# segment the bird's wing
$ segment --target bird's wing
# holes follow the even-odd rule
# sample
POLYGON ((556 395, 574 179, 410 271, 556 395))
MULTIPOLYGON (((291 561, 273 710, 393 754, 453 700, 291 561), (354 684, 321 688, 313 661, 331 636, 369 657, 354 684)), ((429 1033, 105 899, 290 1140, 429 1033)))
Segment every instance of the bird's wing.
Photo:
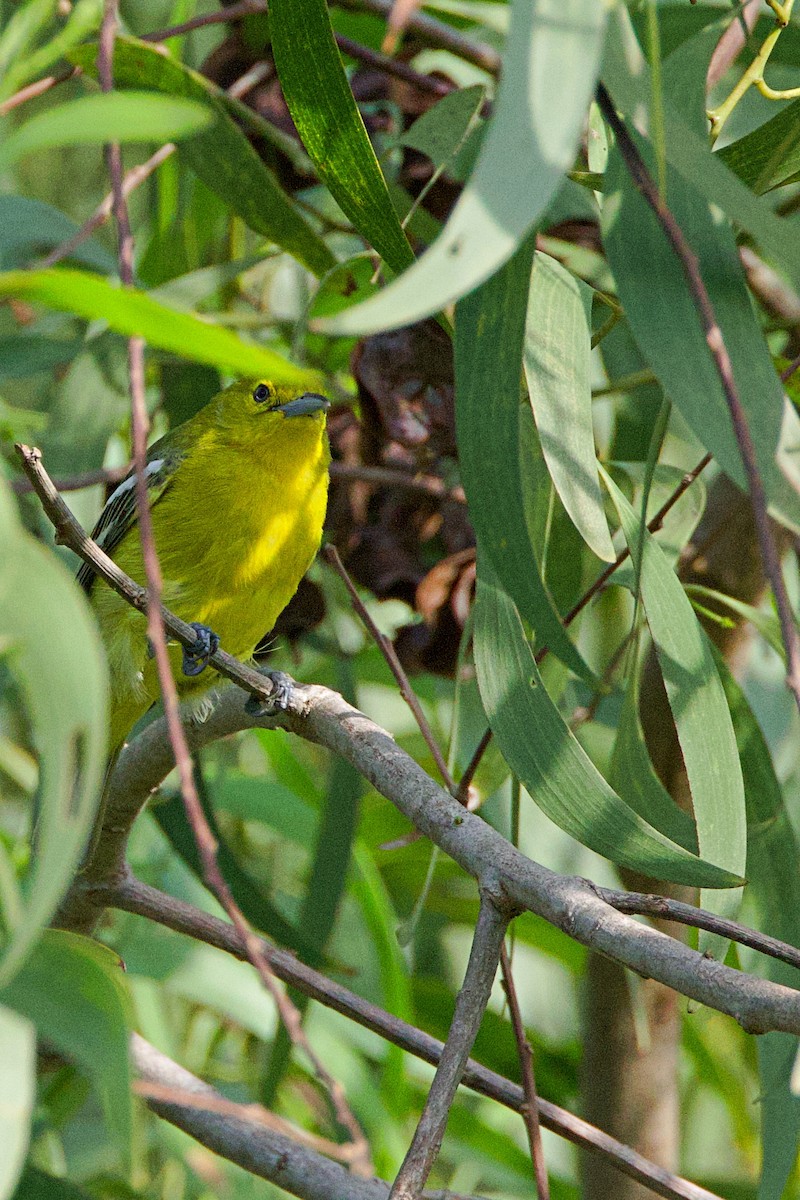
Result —
MULTIPOLYGON (((92 538, 110 557, 125 535, 137 521, 137 509, 135 471, 131 470, 120 483, 109 498, 91 534, 92 538)), ((156 443, 150 450, 145 471, 149 508, 153 508, 169 487, 174 473, 185 455, 175 446, 167 447, 156 443)), ((89 595, 96 576, 94 569, 84 561, 77 574, 77 581, 89 595)))

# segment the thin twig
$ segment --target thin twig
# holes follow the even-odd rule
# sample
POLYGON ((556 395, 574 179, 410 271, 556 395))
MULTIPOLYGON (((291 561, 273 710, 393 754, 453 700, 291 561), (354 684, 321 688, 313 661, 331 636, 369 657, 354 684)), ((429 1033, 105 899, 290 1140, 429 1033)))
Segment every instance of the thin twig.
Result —
POLYGON ((596 886, 597 892, 607 903, 620 912, 664 918, 681 924, 715 933, 794 967, 800 970, 800 949, 770 936, 687 903, 656 894, 629 892, 596 886))
MULTIPOLYGON (((130 469, 130 465, 117 467, 96 469, 53 480, 53 486, 60 492, 66 492, 82 490, 100 484, 117 484, 127 475, 130 469)), ((34 485, 29 477, 11 480, 11 489, 15 495, 24 495, 35 491, 34 485)))
POLYGON ((178 24, 140 35, 142 40, 150 42, 161 42, 178 37, 195 30, 223 23, 236 23, 249 16, 266 13, 267 7, 265 0, 239 0, 239 2, 228 5, 219 10, 199 15, 178 24))
MULTIPOLYGON (((125 574, 85 532, 58 493, 42 463, 40 450, 16 443, 22 466, 54 529, 56 543, 72 549, 101 578, 130 605, 143 614, 147 612, 149 592, 125 574)), ((267 676, 226 652, 221 647, 209 657, 209 665, 218 673, 268 704, 274 697, 274 686, 267 676)), ((190 650, 196 645, 197 635, 193 627, 162 606, 162 619, 171 638, 190 650)), ((305 703, 298 692, 298 697, 288 706, 301 717, 305 711, 305 703)))
POLYGON ((767 509, 767 499, 757 462, 756 451, 734 377, 731 360, 709 296, 702 278, 697 257, 671 212, 664 202, 636 146, 619 116, 605 87, 599 83, 597 91, 598 104, 616 136, 619 149, 633 182, 652 210, 680 263, 703 329, 725 396, 749 488, 755 524, 764 570, 773 590, 787 659, 786 681, 800 710, 800 639, 782 573, 781 564, 767 509))
POLYGON ((371 483, 404 489, 462 504, 467 502, 462 486, 449 487, 439 476, 417 474, 398 468, 360 464, 353 464, 334 461, 330 463, 330 473, 332 477, 349 481, 371 483))
POLYGON ((70 79, 82 74, 82 69, 76 66, 55 75, 48 76, 27 85, 0 104, 0 116, 4 116, 11 111, 30 100, 44 94, 52 88, 70 79))
MULTIPOLYGON (((180 716, 180 702, 171 667, 161 606, 162 576, 155 545, 145 469, 149 423, 145 401, 144 342, 139 336, 129 340, 129 364, 138 525, 148 589, 147 614, 148 634, 154 650, 163 705, 186 813, 203 866, 204 881, 225 909, 247 948, 249 959, 272 998, 294 1044, 303 1049, 330 1100, 337 1119, 348 1132, 354 1147, 354 1167, 362 1174, 372 1174, 368 1144, 346 1100, 341 1084, 333 1078, 308 1042, 299 1012, 289 996, 278 985, 261 952, 260 944, 236 902, 217 862, 217 843, 201 805, 194 780, 192 762, 180 716)), ((126 288, 133 285, 133 242, 123 189, 120 145, 111 143, 106 150, 113 195, 113 209, 119 232, 119 264, 121 281, 126 288)), ((97 66, 101 90, 108 93, 113 89, 113 53, 116 30, 116 0, 105 0, 98 50, 97 66)))
POLYGON ((481 904, 463 984, 456 1001, 455 1009, 449 1031, 425 1105, 410 1146, 390 1191, 389 1200, 418 1200, 442 1142, 449 1113, 489 999, 510 915, 509 911, 500 908, 493 897, 484 892, 481 896, 481 904))
MULTIPOLYGON (((38 265, 42 268, 48 268, 68 257, 99 228, 110 218, 114 207, 114 194, 112 190, 101 202, 92 214, 72 236, 49 252, 38 265)), ((125 199, 148 178, 176 149, 175 143, 166 143, 155 152, 146 162, 135 167, 126 173, 122 181, 122 194, 125 199)))
MULTIPOLYGON (((502 64, 501 55, 491 47, 474 39, 454 28, 422 12, 414 12, 407 21, 407 29, 417 35, 419 40, 432 47, 446 50, 458 57, 473 64, 495 77, 499 76, 502 64)), ((366 11, 388 18, 395 0, 337 0, 340 6, 358 11, 366 11)))
POLYGON ((412 712, 422 735, 431 752, 440 775, 450 791, 454 792, 455 787, 444 758, 417 697, 412 688, 391 640, 380 631, 364 605, 335 547, 329 543, 321 549, 321 556, 339 575, 348 590, 353 606, 384 657, 398 685, 401 695, 412 712))
POLYGON ((748 37, 755 25, 759 16, 760 0, 746 0, 734 17, 721 36, 713 52, 706 75, 706 89, 708 93, 723 78, 746 44, 748 37))
POLYGON ((550 1194, 548 1177, 542 1143, 539 1115, 539 1102, 534 1070, 532 1048, 526 1034, 518 999, 509 956, 504 943, 500 952, 501 981, 508 1003, 520 1062, 523 1088, 526 1100, 522 1113, 528 1137, 536 1184, 538 1200, 549 1200, 550 1194))
MULTIPOLYGON (((436 1065, 441 1057, 443 1043, 300 962, 293 954, 262 941, 262 949, 276 975, 289 985, 423 1061, 436 1065)), ((246 954, 234 926, 129 876, 97 890, 99 899, 110 907, 135 914, 246 961, 246 954)), ((672 1200, 720 1200, 711 1193, 654 1164, 635 1151, 566 1110, 541 1098, 537 1101, 542 1125, 578 1146, 613 1163, 623 1174, 647 1185, 652 1192, 672 1200)), ((462 1077, 462 1085, 519 1113, 527 1101, 523 1088, 470 1059, 462 1077)))

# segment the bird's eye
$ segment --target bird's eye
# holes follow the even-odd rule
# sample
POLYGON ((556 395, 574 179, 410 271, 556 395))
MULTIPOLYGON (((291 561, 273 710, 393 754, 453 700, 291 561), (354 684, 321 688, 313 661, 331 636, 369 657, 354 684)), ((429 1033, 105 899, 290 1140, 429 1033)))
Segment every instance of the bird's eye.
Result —
POLYGON ((253 398, 256 403, 262 403, 269 399, 271 395, 270 387, 262 383, 256 387, 253 393, 253 398))

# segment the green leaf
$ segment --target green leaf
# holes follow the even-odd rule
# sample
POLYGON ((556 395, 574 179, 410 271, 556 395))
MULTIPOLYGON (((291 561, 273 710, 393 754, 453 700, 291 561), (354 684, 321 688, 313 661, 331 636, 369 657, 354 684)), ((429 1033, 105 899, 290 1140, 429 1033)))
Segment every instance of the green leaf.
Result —
POLYGON ((119 959, 108 948, 80 935, 59 930, 46 930, 31 956, 9 985, 0 990, 0 1001, 28 1018, 36 1027, 39 1036, 46 1039, 83 1069, 95 1082, 102 1102, 107 1126, 125 1163, 130 1161, 132 1120, 131 1077, 128 1056, 130 1009, 119 959))
POLYGON ((531 280, 526 321, 523 364, 530 398, 548 470, 565 509, 594 554, 606 561, 613 561, 615 555, 603 507, 597 472, 592 417, 590 374, 592 289, 547 255, 536 252, 531 280))
POLYGON ((773 117, 754 130, 718 151, 719 157, 758 195, 788 183, 794 182, 800 169, 800 99, 783 108, 773 117))
POLYGON ((660 781, 649 756, 639 715, 639 704, 641 669, 641 654, 631 674, 619 720, 613 754, 609 771, 609 782, 626 802, 642 817, 679 844, 696 854, 698 849, 696 824, 690 814, 681 809, 660 781))
MULTIPOLYGON (((639 517, 609 475, 603 472, 606 485, 619 515, 625 538, 632 555, 641 550, 639 583, 644 610, 652 636, 676 729, 692 798, 700 855, 738 875, 744 876, 747 850, 746 812, 742 773, 729 709, 709 645, 678 578, 652 536, 642 528, 639 517)), ((728 897, 723 911, 729 916, 736 897, 728 897)))
POLYGON ((266 376, 276 382, 310 385, 317 373, 296 366, 269 349, 241 339, 233 333, 198 317, 165 307, 138 290, 120 288, 97 276, 72 270, 53 270, 0 272, 0 295, 22 299, 74 314, 88 320, 105 320, 112 329, 127 336, 140 335, 152 346, 194 361, 217 367, 224 372, 241 377, 266 376))
MULTIPOLYGON (((290 253, 318 277, 336 265, 335 256, 284 191, 273 172, 266 166, 244 134, 229 116, 224 103, 204 77, 153 46, 133 38, 121 37, 114 44, 114 79, 117 86, 148 88, 192 101, 206 113, 206 125, 196 135, 179 146, 180 156, 207 186, 251 228, 290 253)), ((95 71, 96 47, 84 46, 73 52, 69 58, 87 71, 95 71)))
POLYGON ((478 588, 475 615, 475 662, 482 699, 493 732, 508 763, 536 803, 554 823, 577 840, 616 863, 659 879, 699 886, 726 887, 741 885, 740 875, 690 853, 649 825, 618 796, 592 763, 564 721, 546 691, 515 605, 497 582, 479 546, 478 588))
POLYGON ((0 37, 0 77, 4 77, 8 69, 18 61, 28 58, 28 49, 44 28, 52 22, 57 10, 57 0, 29 0, 29 2, 19 5, 7 21, 0 37))
POLYGON ((25 1018, 5 1007, 0 1007, 0 1060, 2 1067, 0 1074, 0 1200, 8 1200, 13 1194, 27 1155, 31 1122, 36 1095, 36 1040, 34 1026, 25 1018))
MULTIPOLYGON (((45 254, 75 234, 79 226, 59 210, 41 201, 22 196, 0 195, 0 268, 7 269, 28 266, 31 257, 45 254)), ((113 274, 117 269, 117 262, 114 256, 91 237, 75 249, 68 258, 98 272, 113 274)))
POLYGON ((471 520, 485 555, 490 559, 503 584, 535 632, 537 646, 546 645, 575 672, 590 681, 593 676, 561 624, 560 617, 542 579, 527 523, 524 478, 534 464, 522 452, 520 440, 521 412, 533 423, 527 403, 521 397, 520 380, 526 304, 534 244, 529 240, 501 270, 457 305, 455 346, 456 422, 462 482, 467 496, 471 520))
POLYGON ((400 326, 435 313, 486 280, 513 255, 561 185, 564 173, 571 167, 594 87, 605 25, 604 6, 589 0, 514 0, 496 104, 473 172, 440 237, 419 262, 377 296, 325 323, 327 331, 339 333, 366 333, 400 326))
POLYGON ((481 110, 486 90, 481 85, 477 84, 450 92, 423 114, 398 139, 400 144, 417 150, 427 156, 437 169, 447 165, 462 143, 481 110))
MULTIPOLYGON (((755 240, 791 277, 796 287, 800 287, 800 221, 796 218, 782 219, 775 215, 769 202, 756 196, 725 164, 720 154, 712 152, 706 135, 691 127, 665 98, 663 112, 668 162, 709 202, 716 205, 755 240)), ((632 33, 626 8, 618 5, 611 18, 618 23, 607 38, 602 78, 621 110, 639 120, 641 113, 648 110, 651 88, 649 69, 632 33)))
MULTIPOLYGON (((711 451, 732 480, 746 490, 746 478, 723 389, 681 266, 656 217, 631 180, 616 148, 611 148, 607 170, 602 222, 605 247, 633 336, 670 399, 675 403, 702 444, 711 451)), ((697 191, 674 171, 668 171, 669 206, 698 259, 712 305, 732 361, 735 380, 755 446, 758 465, 773 513, 795 529, 800 529, 800 418, 786 400, 746 287, 734 237, 728 223, 715 215, 697 191)), ((650 147, 637 137, 637 143, 649 165, 654 162, 650 147)))
POLYGON ((271 47, 284 96, 297 130, 321 178, 347 217, 394 271, 398 273, 414 261, 414 255, 390 199, 387 186, 354 99, 334 37, 325 0, 271 0, 269 15, 271 47))
POLYGON ((0 542, 4 548, 0 569, 0 643, 8 647, 6 663, 22 696, 39 760, 36 837, 19 912, 5 914, 9 923, 0 946, 0 984, 6 983, 20 968, 44 926, 50 921, 80 861, 92 828, 105 769, 108 682, 105 656, 97 629, 83 594, 55 555, 21 528, 8 488, 0 480, 0 542))
POLYGON ((210 115, 204 107, 192 101, 176 98, 157 96, 144 91, 89 95, 49 109, 35 116, 19 127, 0 144, 0 168, 5 169, 24 156, 38 150, 85 144, 102 144, 109 141, 128 142, 164 142, 188 137, 196 133, 210 122, 210 115))
POLYGON ((43 46, 33 52, 21 57, 17 56, 3 76, 0 86, 0 99, 8 97, 29 81, 42 75, 74 46, 99 28, 103 11, 103 0, 78 0, 73 6, 66 21, 60 31, 43 46))
MULTIPOLYGON (((713 653, 730 709, 743 770, 748 822, 748 885, 745 890, 742 919, 754 927, 800 948, 800 876, 797 869, 800 847, 783 798, 768 745, 745 696, 718 650, 713 653)), ((781 1200, 789 1176, 795 1166, 800 1125, 800 1098, 792 1091, 791 1078, 800 1043, 796 1036, 772 1032, 757 1039, 761 1082, 762 1170, 758 1193, 759 1200, 781 1200)), ((743 947, 739 950, 745 969, 788 987, 797 987, 797 969, 743 947)))

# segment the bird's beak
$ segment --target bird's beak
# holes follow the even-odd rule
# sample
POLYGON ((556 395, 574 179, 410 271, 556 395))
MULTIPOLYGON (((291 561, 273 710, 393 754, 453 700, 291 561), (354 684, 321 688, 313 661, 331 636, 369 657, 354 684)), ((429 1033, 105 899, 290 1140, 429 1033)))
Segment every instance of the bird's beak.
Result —
POLYGON ((281 411, 286 418, 311 415, 318 412, 327 412, 330 407, 330 401, 325 397, 316 393, 309 392, 278 406, 273 411, 281 411))

